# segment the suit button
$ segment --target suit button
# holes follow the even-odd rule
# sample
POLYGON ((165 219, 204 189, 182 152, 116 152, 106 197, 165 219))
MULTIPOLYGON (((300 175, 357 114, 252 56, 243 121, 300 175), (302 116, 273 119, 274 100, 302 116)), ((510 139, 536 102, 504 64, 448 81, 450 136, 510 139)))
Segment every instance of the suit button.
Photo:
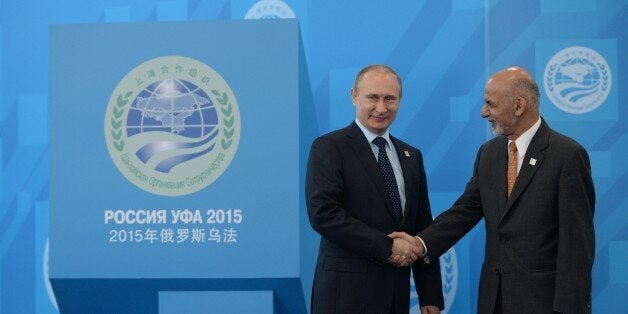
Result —
POLYGON ((499 269, 495 269, 494 271, 495 275, 499 275, 500 274, 500 270, 499 269))

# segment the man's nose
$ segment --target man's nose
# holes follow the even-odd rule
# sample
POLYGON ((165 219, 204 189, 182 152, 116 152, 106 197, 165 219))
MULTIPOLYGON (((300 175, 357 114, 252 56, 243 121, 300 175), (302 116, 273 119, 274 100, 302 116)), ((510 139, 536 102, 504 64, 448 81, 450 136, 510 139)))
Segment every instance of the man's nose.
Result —
POLYGON ((489 110, 487 105, 485 103, 481 108, 481 114, 482 118, 487 118, 489 115, 489 110))
POLYGON ((387 111, 387 106, 386 108, 385 100, 381 99, 377 101, 376 106, 375 108, 377 112, 383 113, 387 111))

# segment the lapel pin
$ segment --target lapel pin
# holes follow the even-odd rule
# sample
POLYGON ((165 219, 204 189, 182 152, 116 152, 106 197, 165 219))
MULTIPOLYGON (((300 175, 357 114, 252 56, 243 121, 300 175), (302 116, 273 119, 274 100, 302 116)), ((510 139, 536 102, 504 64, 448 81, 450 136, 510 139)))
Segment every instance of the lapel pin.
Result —
POLYGON ((404 153, 406 157, 410 157, 410 153, 406 150, 404 150, 404 153))
POLYGON ((537 165, 536 164, 536 161, 538 161, 534 158, 530 158, 529 164, 533 166, 537 165))

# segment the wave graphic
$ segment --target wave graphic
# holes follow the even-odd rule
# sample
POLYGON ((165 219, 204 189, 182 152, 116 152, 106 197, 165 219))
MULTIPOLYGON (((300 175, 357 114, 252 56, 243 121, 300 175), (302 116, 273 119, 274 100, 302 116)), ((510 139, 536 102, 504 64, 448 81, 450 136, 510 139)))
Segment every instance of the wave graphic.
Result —
POLYGON ((203 155, 213 150, 215 143, 215 139, 219 132, 219 128, 215 128, 206 136, 195 142, 160 141, 147 144, 138 149, 135 154, 139 160, 146 164, 152 159, 158 158, 160 154, 168 153, 169 156, 159 161, 155 167, 155 170, 163 173, 169 173, 172 168, 182 163, 203 155), (198 151, 197 150, 201 147, 208 145, 208 147, 198 151), (178 155, 171 156, 173 151, 177 151, 178 155))
POLYGON ((154 170, 164 173, 169 173, 172 168, 179 164, 192 159, 196 158, 205 154, 213 149, 216 143, 212 143, 210 147, 200 152, 194 153, 175 156, 166 159, 158 163, 154 170))
POLYGON ((567 83, 561 84, 556 87, 557 92, 564 98, 572 102, 576 102, 582 98, 598 92, 598 88, 600 84, 600 81, 598 81, 594 84, 590 85, 584 85, 576 83, 567 83))

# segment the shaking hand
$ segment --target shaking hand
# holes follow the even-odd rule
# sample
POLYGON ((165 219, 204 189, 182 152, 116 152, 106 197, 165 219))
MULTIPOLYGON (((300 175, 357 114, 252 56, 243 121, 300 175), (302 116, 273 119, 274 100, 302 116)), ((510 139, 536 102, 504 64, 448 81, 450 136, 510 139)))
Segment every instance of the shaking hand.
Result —
POLYGON ((409 265, 425 254, 425 249, 422 242, 417 238, 410 235, 404 232, 394 232, 388 235, 388 236, 393 239, 393 245, 391 257, 389 259, 389 263, 398 267, 404 267, 409 265))

